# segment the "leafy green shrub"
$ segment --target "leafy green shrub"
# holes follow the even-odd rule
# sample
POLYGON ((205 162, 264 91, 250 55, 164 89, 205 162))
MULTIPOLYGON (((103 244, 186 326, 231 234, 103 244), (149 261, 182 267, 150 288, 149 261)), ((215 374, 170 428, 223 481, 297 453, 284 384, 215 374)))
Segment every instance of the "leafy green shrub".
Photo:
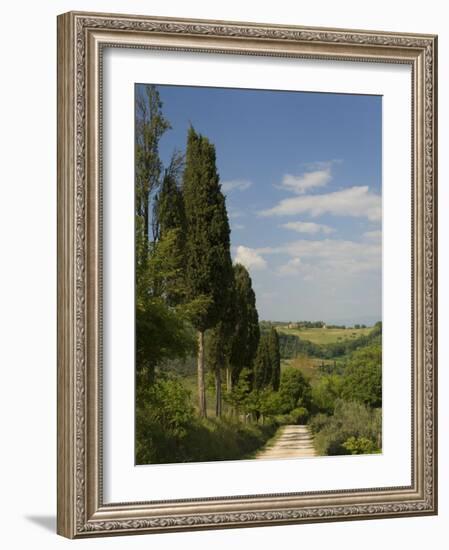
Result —
POLYGON ((309 424, 309 426, 312 432, 316 434, 325 428, 329 421, 329 416, 325 414, 321 413, 319 413, 312 417, 312 418, 309 424))
POLYGON ((279 413, 288 413, 296 408, 301 407, 310 408, 312 396, 310 384, 301 371, 292 367, 287 367, 282 371, 279 390, 279 413))
POLYGON ((342 398, 348 401, 357 401, 371 407, 381 407, 382 403, 382 349, 380 344, 374 344, 356 351, 352 354, 348 362, 343 379, 341 391, 342 398))
POLYGON ((291 424, 305 424, 307 421, 309 417, 309 411, 304 407, 299 407, 294 409, 290 412, 288 416, 291 424))
POLYGON ((140 387, 137 395, 136 418, 136 459, 138 464, 153 463, 160 463, 168 460, 174 462, 182 459, 183 454, 182 450, 183 440, 187 438, 190 427, 195 418, 189 391, 185 389, 180 381, 174 378, 161 378, 144 389, 140 387))
POLYGON ((352 436, 341 445, 349 452, 347 453, 355 455, 362 454, 370 454, 376 452, 377 450, 372 440, 365 437, 356 437, 352 436))
POLYGON ((376 452, 380 450, 381 444, 381 409, 373 410, 360 403, 338 400, 336 404, 334 413, 331 417, 321 414, 314 417, 310 423, 310 427, 314 434, 314 443, 319 455, 335 455, 354 454, 353 451, 357 450, 361 452, 376 452), (369 440, 369 445, 363 440, 369 440), (350 448, 348 448, 348 440, 350 448))
POLYGON ((312 395, 313 409, 316 411, 332 414, 334 410, 336 401, 339 399, 343 382, 342 376, 336 375, 324 375, 315 383, 312 389, 312 395))

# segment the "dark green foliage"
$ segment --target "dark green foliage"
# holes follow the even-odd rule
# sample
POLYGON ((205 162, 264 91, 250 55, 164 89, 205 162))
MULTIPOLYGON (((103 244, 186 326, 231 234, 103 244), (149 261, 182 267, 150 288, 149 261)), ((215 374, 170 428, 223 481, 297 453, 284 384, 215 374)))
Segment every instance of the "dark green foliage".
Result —
POLYGON ((192 324, 198 330, 198 387, 199 413, 202 418, 206 416, 206 402, 204 360, 204 332, 218 323, 225 312, 229 299, 228 289, 232 286, 233 278, 232 262, 230 252, 230 231, 224 196, 221 191, 216 165, 215 148, 207 138, 198 134, 191 126, 188 134, 183 191, 187 232, 185 251, 185 278, 188 298, 192 304, 198 304, 202 307, 190 307, 189 313, 192 324))
POLYGON ((143 307, 136 305, 136 372, 137 382, 146 385, 154 381, 155 368, 166 360, 178 357, 185 357, 189 353, 194 352, 194 339, 189 325, 173 311, 168 308, 160 298, 150 298, 143 307))
POLYGON ((214 328, 207 331, 205 345, 205 359, 208 370, 213 373, 217 370, 220 370, 225 367, 228 355, 227 350, 227 346, 229 341, 226 337, 226 324, 220 321, 214 328))
POLYGON ((226 293, 222 290, 227 288, 232 278, 232 263, 230 255, 230 231, 224 197, 221 191, 216 165, 215 149, 208 139, 199 134, 191 127, 188 134, 183 190, 187 228, 186 253, 186 281, 189 299, 204 298, 205 307, 192 313, 192 322, 199 332, 203 332, 217 323, 223 313, 227 298, 226 293))
POLYGON ((253 365, 253 385, 254 389, 259 390, 268 386, 273 390, 277 391, 279 387, 280 377, 280 362, 279 341, 277 333, 273 326, 270 331, 263 334, 260 338, 259 343, 253 365))
POLYGON ((228 361, 229 347, 229 332, 227 324, 223 321, 219 321, 215 327, 208 332, 206 340, 206 364, 210 373, 213 373, 215 388, 215 416, 220 417, 222 413, 222 373, 228 361))
POLYGON ((355 351, 345 358, 345 362, 332 369, 320 369, 321 374, 314 384, 312 391, 314 410, 328 414, 332 414, 334 410, 336 401, 340 399, 362 403, 373 408, 380 407, 382 403, 382 350, 380 341, 355 351), (322 373, 327 370, 331 371, 330 375, 322 373))
POLYGON ((310 426, 314 434, 314 443, 319 455, 340 455, 364 452, 379 452, 381 445, 381 409, 371 409, 360 403, 348 402, 339 400, 336 404, 333 416, 321 414, 315 416, 310 422, 310 426))
MULTIPOLYGON (((254 372, 246 368, 242 370, 237 384, 233 387, 232 392, 226 395, 226 401, 231 404, 237 412, 249 415, 258 422, 261 417, 263 422, 268 418, 275 418, 281 423, 295 423, 304 422, 308 419, 311 406, 311 386, 299 369, 292 368, 283 369, 278 392, 273 390, 270 382, 265 386, 256 386, 257 375, 263 372, 263 368, 259 371, 258 358, 262 356, 260 350, 265 348, 269 340, 268 334, 261 337, 261 344, 254 365, 254 372)), ((265 357, 270 357, 266 352, 265 357)))
POLYGON ((232 385, 232 390, 225 395, 225 401, 230 404, 237 413, 247 412, 247 404, 252 386, 253 373, 249 368, 244 368, 240 373, 239 377, 236 383, 232 385))
POLYGON ((253 365, 253 388, 256 390, 260 390, 266 386, 271 382, 271 366, 269 344, 269 337, 267 334, 263 334, 260 339, 253 365))
POLYGON ((138 389, 136 415, 136 464, 158 463, 166 461, 175 462, 182 461, 183 457, 182 442, 187 435, 194 418, 194 410, 190 403, 189 392, 183 388, 182 383, 175 379, 162 379, 157 380, 154 384, 145 387, 141 385, 138 389))
POLYGON ((279 389, 280 378, 281 374, 281 360, 279 340, 279 336, 275 328, 272 326, 269 335, 269 354, 271 369, 270 375, 271 374, 269 382, 273 390, 276 391, 279 389))
MULTIPOLYGON (((182 229, 182 234, 185 240, 186 225, 186 221, 183 194, 179 184, 184 160, 183 156, 178 153, 175 153, 168 168, 165 173, 160 189, 155 198, 154 205, 154 210, 155 226, 157 226, 157 235, 159 239, 166 231, 174 229, 182 229)), ((181 243, 184 247, 185 242, 181 243)))
POLYGON ((344 375, 341 394, 344 399, 359 402, 374 408, 382 406, 382 349, 380 344, 375 344, 356 351, 351 356, 346 367, 344 375))
POLYGON ((251 278, 246 268, 240 264, 235 264, 234 269, 235 293, 235 328, 231 343, 230 362, 232 369, 232 385, 236 384, 239 378, 241 371, 245 368, 251 369, 256 354, 259 342, 260 334, 256 304, 256 299, 252 284, 251 278))
POLYGON ((311 388, 309 383, 300 370, 291 367, 287 367, 282 371, 279 389, 279 413, 283 414, 288 413, 299 407, 303 407, 310 411, 311 404, 311 388))
POLYGON ((222 378, 223 370, 229 367, 229 359, 231 351, 231 342, 236 320, 236 297, 234 276, 227 287, 223 289, 227 299, 222 316, 216 325, 206 333, 206 364, 210 372, 214 373, 215 381, 216 406, 215 408, 216 416, 221 416, 222 408, 222 378))
POLYGON ((172 242, 168 235, 165 240, 146 248, 144 244, 145 239, 142 219, 136 219, 136 369, 137 383, 147 384, 152 382, 156 365, 168 359, 179 357, 184 357, 195 350, 193 333, 180 309, 168 308, 163 296, 166 292, 165 285, 170 284, 173 293, 173 281, 177 271, 176 261, 173 255, 164 253, 170 248, 172 242))
POLYGON ((309 417, 309 412, 307 408, 303 407, 297 407, 290 412, 288 416, 289 416, 289 421, 287 422, 294 424, 304 424, 308 421, 309 417))
POLYGON ((312 395, 313 407, 315 411, 328 414, 332 414, 335 408, 336 401, 340 398, 343 381, 342 376, 336 375, 322 375, 313 386, 312 391, 312 395))

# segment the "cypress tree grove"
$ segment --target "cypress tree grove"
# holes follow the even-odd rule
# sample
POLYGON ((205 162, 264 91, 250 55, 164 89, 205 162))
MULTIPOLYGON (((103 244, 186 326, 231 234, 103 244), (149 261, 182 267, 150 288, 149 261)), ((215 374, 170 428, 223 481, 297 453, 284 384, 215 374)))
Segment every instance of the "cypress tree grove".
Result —
POLYGON ((232 283, 232 262, 230 254, 230 231, 224 197, 221 191, 216 165, 216 156, 214 147, 207 138, 197 133, 191 126, 188 133, 183 190, 187 227, 186 250, 186 281, 188 297, 191 302, 190 318, 198 334, 198 355, 197 359, 198 381, 199 415, 206 417, 206 404, 204 356, 204 334, 206 330, 216 325, 223 314, 226 305, 227 293, 223 291, 232 283))
POLYGON ((235 293, 235 314, 236 322, 231 344, 230 362, 231 368, 228 375, 228 390, 231 390, 233 385, 237 383, 240 373, 245 367, 251 369, 258 348, 260 333, 256 303, 256 299, 252 284, 251 278, 246 268, 240 264, 234 265, 235 293))

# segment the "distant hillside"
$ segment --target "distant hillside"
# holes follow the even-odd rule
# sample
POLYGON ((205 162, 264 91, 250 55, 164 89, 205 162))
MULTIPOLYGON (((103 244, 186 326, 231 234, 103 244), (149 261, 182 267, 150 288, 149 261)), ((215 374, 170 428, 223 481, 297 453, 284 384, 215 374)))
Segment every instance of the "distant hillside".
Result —
MULTIPOLYGON (((313 357, 324 359, 331 359, 343 356, 359 348, 364 347, 374 342, 381 340, 382 330, 382 325, 379 321, 371 330, 362 332, 360 335, 353 336, 354 331, 351 329, 346 329, 347 334, 353 337, 341 338, 340 340, 323 344, 315 343, 306 339, 307 328, 304 332, 304 337, 301 336, 301 330, 294 333, 284 332, 278 327, 281 357, 284 359, 294 358, 300 355, 307 355, 313 357)), ((326 332, 328 329, 318 329, 326 332)))

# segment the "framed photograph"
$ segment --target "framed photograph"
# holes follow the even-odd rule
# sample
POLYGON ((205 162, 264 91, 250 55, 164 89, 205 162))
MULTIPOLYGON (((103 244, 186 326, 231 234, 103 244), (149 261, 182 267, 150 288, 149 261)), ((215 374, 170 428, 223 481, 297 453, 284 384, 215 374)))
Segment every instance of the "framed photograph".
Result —
POLYGON ((436 112, 437 36, 427 35, 71 12, 58 17, 58 534, 72 538, 97 536, 437 514, 436 360, 437 344, 436 112))

